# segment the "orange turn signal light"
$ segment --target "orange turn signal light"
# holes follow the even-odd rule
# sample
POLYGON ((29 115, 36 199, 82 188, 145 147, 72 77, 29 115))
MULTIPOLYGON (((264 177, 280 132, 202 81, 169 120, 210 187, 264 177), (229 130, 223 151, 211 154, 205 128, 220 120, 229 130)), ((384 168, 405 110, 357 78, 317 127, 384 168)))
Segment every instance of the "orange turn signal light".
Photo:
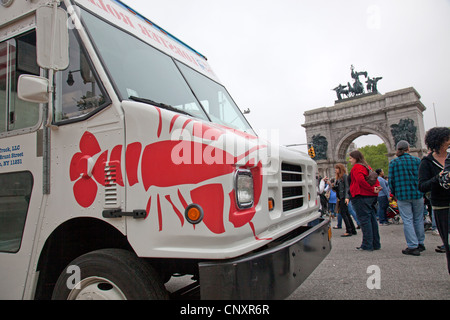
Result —
POLYGON ((275 203, 273 198, 269 198, 268 201, 268 207, 269 211, 273 211, 275 206, 275 203))
POLYGON ((204 214, 203 210, 200 205, 194 204, 190 204, 185 210, 185 214, 186 220, 190 223, 195 225, 196 224, 200 223, 203 219, 204 214))

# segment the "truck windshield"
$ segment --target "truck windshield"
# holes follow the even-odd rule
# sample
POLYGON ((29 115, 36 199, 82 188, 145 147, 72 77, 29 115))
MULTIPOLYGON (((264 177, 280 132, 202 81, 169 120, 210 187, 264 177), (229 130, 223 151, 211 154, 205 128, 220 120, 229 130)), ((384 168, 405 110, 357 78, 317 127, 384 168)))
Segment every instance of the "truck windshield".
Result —
POLYGON ((212 122, 252 134, 254 133, 247 121, 238 108, 224 87, 185 65, 177 61, 177 64, 205 110, 212 122))
POLYGON ((103 21, 82 9, 82 17, 109 74, 122 100, 130 99, 130 97, 146 99, 161 104, 168 105, 193 116, 248 133, 255 134, 250 126, 223 86, 183 64, 134 36, 110 24, 103 21))

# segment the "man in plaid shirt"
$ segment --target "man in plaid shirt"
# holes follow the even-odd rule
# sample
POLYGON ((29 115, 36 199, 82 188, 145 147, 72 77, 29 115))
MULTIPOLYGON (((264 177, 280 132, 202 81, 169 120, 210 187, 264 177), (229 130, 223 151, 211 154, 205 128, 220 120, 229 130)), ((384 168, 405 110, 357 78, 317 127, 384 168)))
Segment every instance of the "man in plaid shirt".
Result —
POLYGON ((403 221, 406 241, 408 247, 401 253, 416 256, 420 255, 420 252, 425 250, 424 241, 425 238, 423 210, 424 206, 423 195, 418 188, 418 171, 420 163, 420 159, 409 154, 410 148, 408 141, 403 140, 398 142, 397 147, 397 157, 390 162, 389 167, 389 186, 392 194, 396 197, 401 217, 403 221))

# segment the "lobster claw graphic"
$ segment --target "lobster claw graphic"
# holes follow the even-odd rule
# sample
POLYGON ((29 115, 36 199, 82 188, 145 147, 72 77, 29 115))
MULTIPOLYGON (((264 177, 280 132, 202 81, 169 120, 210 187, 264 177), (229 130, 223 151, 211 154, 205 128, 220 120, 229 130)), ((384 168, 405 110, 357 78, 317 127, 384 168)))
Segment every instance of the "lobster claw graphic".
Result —
POLYGON ((101 185, 105 185, 104 176, 104 165, 107 159, 108 151, 106 151, 98 157, 96 162, 93 157, 102 151, 95 136, 89 132, 85 132, 80 141, 80 152, 75 154, 72 158, 70 165, 70 179, 72 182, 76 181, 73 188, 75 198, 78 204, 83 207, 86 208, 92 205, 97 195, 98 187, 94 179, 101 185))
MULTIPOLYGON (((80 140, 79 147, 80 151, 73 155, 70 164, 70 180, 74 182, 73 191, 75 199, 82 208, 89 208, 94 202, 98 193, 98 186, 110 186, 112 179, 105 171, 106 167, 114 169, 114 184, 124 187, 124 182, 121 170, 122 156, 126 158, 125 171, 129 187, 140 185, 149 195, 146 208, 147 218, 151 212, 157 213, 157 220, 159 231, 163 231, 163 210, 162 201, 168 202, 179 219, 182 228, 184 224, 184 216, 181 212, 187 208, 188 204, 183 195, 189 193, 192 202, 201 206, 204 211, 203 222, 207 229, 216 234, 225 233, 224 216, 226 212, 224 183, 229 182, 238 162, 261 148, 266 148, 266 145, 257 145, 236 156, 226 151, 202 142, 182 140, 181 141, 167 140, 157 141, 144 147, 140 142, 134 142, 125 147, 120 145, 114 147, 111 152, 102 150, 95 136, 89 132, 85 132, 80 140), (187 161, 178 163, 173 160, 173 154, 187 161), (210 155, 216 161, 212 161, 207 157, 196 158, 200 155, 210 155), (177 195, 172 193, 177 189, 177 195), (178 196, 178 200, 171 198, 178 196)), ((236 229, 248 224, 252 230, 256 240, 270 240, 258 238, 253 221, 262 191, 262 162, 256 163, 254 158, 242 167, 252 171, 254 190, 254 205, 250 208, 242 210, 236 207, 234 189, 229 193, 230 203, 227 219, 236 229)), ((205 127, 196 134, 202 136, 210 133, 205 127)), ((216 136, 222 133, 215 129, 211 129, 216 136)), ((183 128, 192 120, 185 120, 183 128)), ((178 116, 171 120, 172 126, 178 116)))

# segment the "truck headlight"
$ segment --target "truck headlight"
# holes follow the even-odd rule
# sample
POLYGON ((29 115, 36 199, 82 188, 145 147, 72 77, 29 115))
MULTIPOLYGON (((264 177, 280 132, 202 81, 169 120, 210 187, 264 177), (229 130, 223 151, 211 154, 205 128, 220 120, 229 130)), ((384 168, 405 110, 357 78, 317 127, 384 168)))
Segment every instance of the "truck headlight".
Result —
POLYGON ((251 208, 253 206, 254 198, 253 178, 250 170, 243 169, 239 169, 236 173, 235 180, 236 202, 239 209, 251 208))

